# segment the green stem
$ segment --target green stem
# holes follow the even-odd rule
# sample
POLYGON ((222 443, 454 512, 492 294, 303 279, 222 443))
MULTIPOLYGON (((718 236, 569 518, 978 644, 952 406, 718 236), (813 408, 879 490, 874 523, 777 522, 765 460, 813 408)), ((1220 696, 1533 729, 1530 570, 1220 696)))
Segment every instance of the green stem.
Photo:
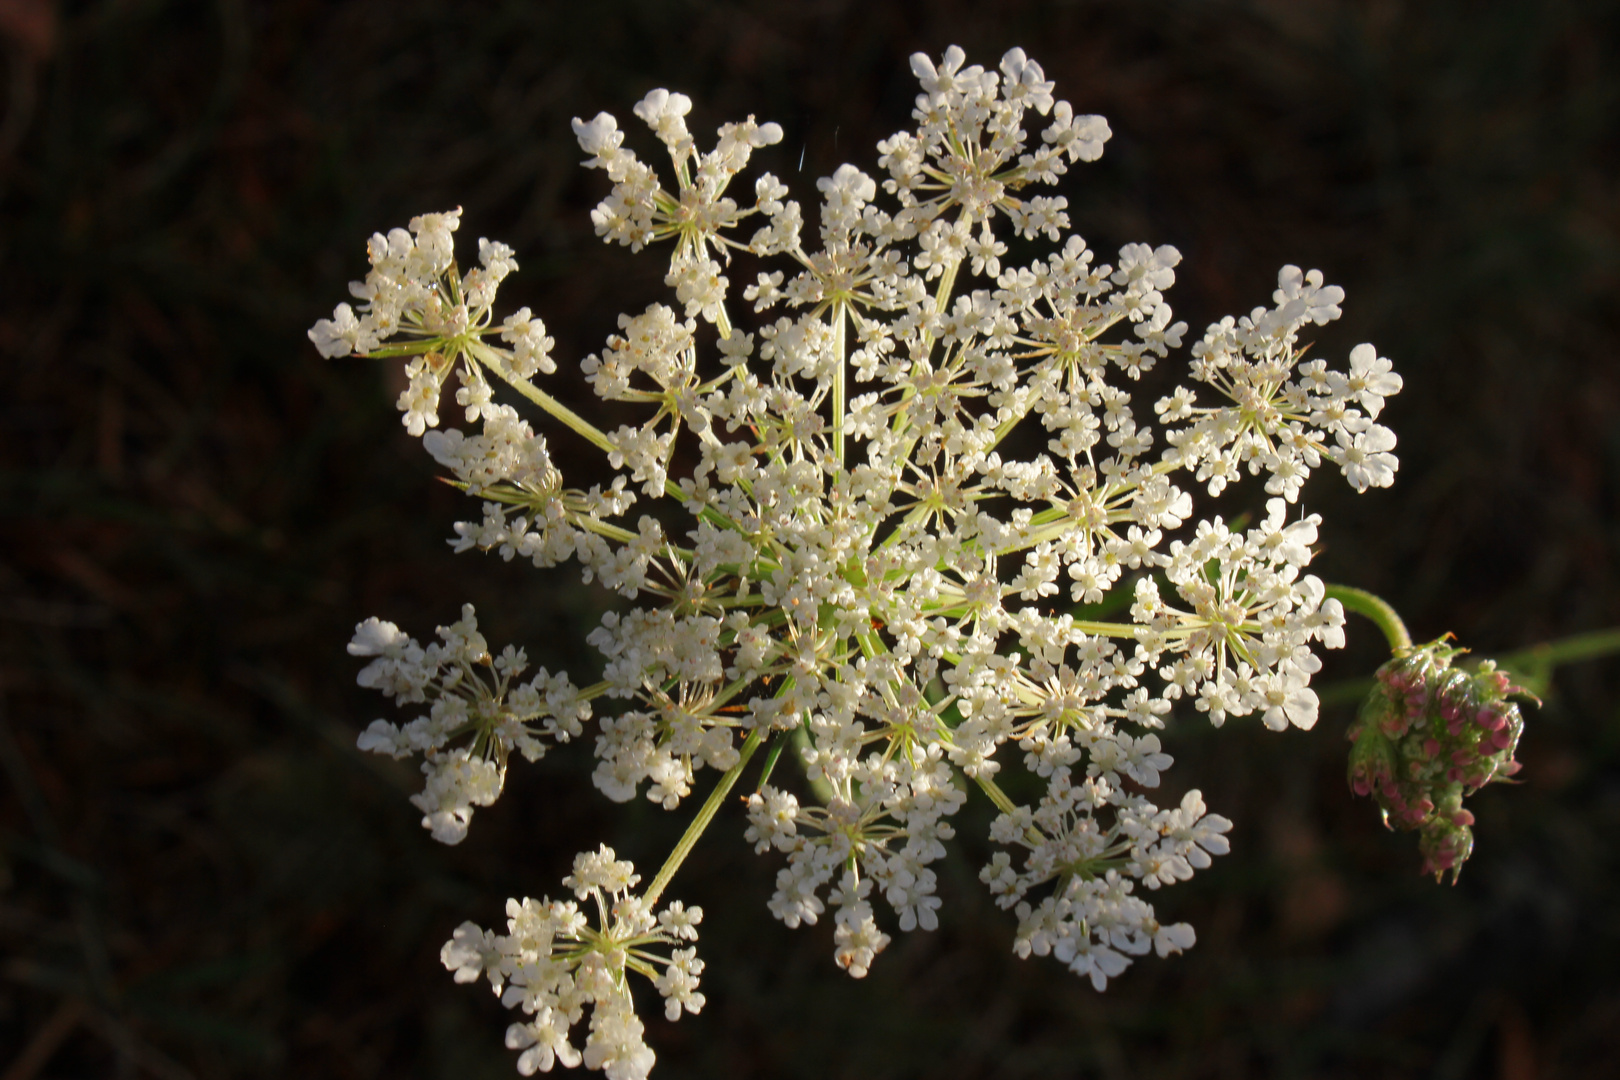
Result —
POLYGON ((748 736, 741 749, 739 759, 721 778, 649 887, 644 899, 648 909, 654 907, 662 892, 701 837, 762 740, 762 728, 755 728, 748 736))
POLYGON ((994 780, 987 776, 981 774, 973 777, 976 784, 991 800, 998 810, 1010 815, 1015 812, 1016 806, 994 780))
POLYGON ((761 771, 755 790, 756 795, 761 792, 768 781, 787 741, 784 737, 774 740, 761 771))
POLYGON ((429 339, 382 346, 367 353, 356 353, 355 356, 370 359, 384 359, 420 355, 433 350, 443 344, 443 339, 431 338, 429 339))
POLYGON ((947 313, 958 271, 962 260, 957 258, 945 270, 936 291, 935 304, 936 312, 942 315, 947 313))
POLYGON ((844 303, 834 304, 832 315, 834 322, 834 348, 836 359, 833 375, 832 394, 832 441, 836 461, 841 465, 845 462, 845 455, 846 365, 845 351, 846 343, 846 316, 844 303))
POLYGON ((528 380, 510 371, 501 356, 487 346, 478 348, 473 354, 480 363, 494 371, 502 379, 523 395, 585 439, 606 452, 613 453, 618 449, 607 435, 528 380))
MULTIPOLYGON (((1538 694, 1542 693, 1555 668, 1564 664, 1605 657, 1620 653, 1620 627, 1572 636, 1555 641, 1539 643, 1517 651, 1494 657, 1498 667, 1535 684, 1532 688, 1538 694)), ((1375 681, 1369 678, 1358 678, 1334 683, 1321 689, 1318 693, 1321 704, 1326 706, 1361 701, 1372 689, 1375 681)))
POLYGON ((811 779, 808 775, 803 756, 803 752, 811 747, 807 724, 804 720, 793 729, 791 737, 800 768, 811 788, 813 795, 823 806, 830 805, 836 793, 825 777, 811 779))
POLYGON ((1515 670, 1530 668, 1551 669, 1562 664, 1603 657, 1620 653, 1620 627, 1572 636, 1553 642, 1545 642, 1495 658, 1500 667, 1515 670))
POLYGON ((1139 627, 1135 624, 1099 621, 1075 620, 1071 625, 1079 630, 1093 635, 1134 639, 1139 627))
POLYGON ((1393 652, 1398 654, 1413 647, 1413 641, 1401 618, 1389 603, 1368 591, 1347 586, 1329 584, 1325 589, 1325 598, 1338 600, 1346 610, 1359 614, 1373 621, 1384 634, 1393 652))
MULTIPOLYGON (((975 782, 1001 812, 1008 815, 1013 815, 1017 808, 1013 802, 992 778, 981 774, 972 778, 975 782)), ((1036 827, 1032 826, 1024 834, 1033 847, 1045 842, 1045 838, 1036 827)))
MULTIPOLYGON (((934 304, 937 313, 944 314, 948 309, 961 260, 957 259, 947 266, 936 289, 934 304)), ((920 355, 926 357, 931 356, 934 339, 931 331, 924 333, 920 355)), ((915 386, 909 382, 903 387, 899 400, 902 404, 915 395, 915 386)), ((897 434, 904 432, 906 425, 902 423, 903 411, 895 416, 893 429, 897 434)), ((909 445, 900 457, 900 461, 909 459, 909 445)))
MULTIPOLYGON (((518 376, 507 368, 501 355, 487 346, 481 346, 475 355, 479 362, 495 372, 500 378, 579 435, 603 451, 611 454, 617 452, 617 447, 607 435, 525 378, 518 376)), ((736 529, 736 525, 708 506, 697 511, 698 515, 718 527, 736 529)), ((687 495, 675 479, 665 479, 665 493, 684 504, 688 501, 687 495)))

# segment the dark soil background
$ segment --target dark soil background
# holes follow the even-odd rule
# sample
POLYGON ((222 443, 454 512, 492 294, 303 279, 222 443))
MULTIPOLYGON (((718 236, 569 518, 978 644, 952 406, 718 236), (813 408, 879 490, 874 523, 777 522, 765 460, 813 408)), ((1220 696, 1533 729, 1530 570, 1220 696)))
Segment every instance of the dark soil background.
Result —
MULTIPOLYGON (((575 359, 599 347, 618 314, 663 297, 658 261, 600 245, 586 216, 606 182, 583 169, 567 121, 606 109, 622 118, 655 85, 691 93, 698 133, 751 113, 783 123, 787 138, 758 160, 812 198, 812 182, 847 159, 875 171, 874 141, 909 124, 908 53, 959 43, 985 65, 1023 44, 1080 111, 1106 114, 1116 134, 1104 159, 1069 178, 1075 225, 1103 253, 1126 241, 1174 242, 1186 256, 1172 302, 1193 327, 1266 301, 1283 262, 1319 268, 1348 291, 1345 318, 1320 332, 1326 356, 1373 340, 1407 381, 1386 415, 1401 437, 1398 485, 1359 498, 1325 471, 1304 498, 1327 518, 1319 573, 1387 595, 1422 639, 1450 630, 1485 655, 1620 623, 1620 6, 1610 0, 1076 2, 518 3, 1 0, 0 170, 0 1077, 510 1077, 504 1014, 487 991, 453 985, 436 955, 460 920, 498 924, 506 896, 557 892, 573 852, 606 840, 651 874, 686 815, 609 804, 589 786, 586 747, 513 771, 507 794, 454 850, 432 843, 406 801, 418 778, 353 750, 356 732, 387 706, 359 689, 343 647, 355 622, 377 613, 423 636, 475 601, 493 641, 526 644, 534 662, 595 676, 583 637, 607 603, 569 572, 549 576, 444 546, 465 505, 400 427, 382 364, 321 361, 304 335, 364 270, 364 238, 423 211, 465 206, 463 237, 508 240, 524 265, 502 296, 543 314, 558 339, 565 397, 580 398, 575 359)), ((1055 963, 1012 958, 1012 925, 976 884, 986 810, 970 809, 942 879, 943 928, 899 938, 862 983, 835 969, 828 926, 788 932, 764 911, 777 864, 749 854, 728 811, 671 891, 705 907, 706 1011, 675 1025, 650 1021, 659 1077, 1564 1078, 1613 1076, 1620 1058, 1620 663, 1563 667, 1521 745, 1525 783, 1480 794, 1477 853, 1454 888, 1420 877, 1413 838, 1388 834, 1342 779, 1347 703, 1307 734, 1181 718, 1171 727, 1172 777, 1236 820, 1234 854, 1159 899, 1161 915, 1195 923, 1200 943, 1182 959, 1142 961, 1100 996, 1055 963)), ((1381 660, 1377 631, 1361 622, 1320 685, 1365 676, 1381 660)))

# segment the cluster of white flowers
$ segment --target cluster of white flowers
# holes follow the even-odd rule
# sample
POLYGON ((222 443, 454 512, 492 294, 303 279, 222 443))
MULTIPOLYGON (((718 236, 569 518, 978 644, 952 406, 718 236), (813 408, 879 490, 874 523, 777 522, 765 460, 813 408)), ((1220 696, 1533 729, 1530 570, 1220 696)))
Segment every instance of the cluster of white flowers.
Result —
POLYGON ((350 655, 375 658, 357 676, 360 686, 378 690, 402 705, 429 704, 429 712, 401 726, 377 718, 358 738, 359 748, 400 759, 421 753, 427 786, 411 800, 424 814, 423 823, 441 843, 456 844, 465 838, 474 806, 490 806, 502 792, 508 755, 514 748, 530 763, 545 755, 547 738, 563 742, 580 735, 591 714, 588 693, 581 694, 564 674, 551 675, 543 668, 527 682, 516 681, 528 666, 525 651, 508 646, 494 658, 478 629, 473 605, 464 605, 460 622, 437 629, 442 641, 423 647, 393 624, 373 617, 358 625, 348 648, 350 655))
MULTIPOLYGON (((902 931, 938 925, 934 863, 973 785, 1001 810, 990 837, 1003 847, 980 877, 1019 918, 1017 952, 1055 955, 1101 988, 1136 956, 1192 946, 1190 926, 1161 924, 1139 892, 1186 879, 1226 849, 1227 820, 1206 810, 1196 790, 1167 810, 1147 797, 1171 762, 1156 733, 1181 697, 1214 721, 1257 714, 1273 730, 1315 724, 1314 645, 1341 646, 1344 611, 1307 568, 1321 519, 1295 511, 1304 479, 1326 459, 1359 490, 1392 482, 1394 435, 1372 421, 1402 382, 1369 344, 1352 349, 1346 371, 1303 357, 1302 328, 1337 319, 1343 290, 1285 266, 1271 305, 1213 325, 1192 348, 1191 375, 1215 401, 1184 385, 1156 403, 1157 433, 1135 409, 1129 386, 1183 343, 1166 298, 1181 256, 1172 246, 1127 245, 1110 265, 1069 232, 1065 199, 1026 193, 1101 155, 1109 126, 1056 100, 1040 67, 1015 48, 990 72, 950 48, 940 64, 918 54, 917 128, 881 142, 882 183, 849 164, 820 181, 819 245, 807 246, 803 211, 774 176, 760 175, 748 210, 724 195, 755 149, 781 139, 776 124, 726 124, 712 153, 698 152, 685 125, 689 99, 657 89, 634 109, 670 151, 676 191, 631 152, 611 115, 574 123, 581 146, 614 187, 592 216, 600 236, 635 248, 674 239, 667 280, 682 310, 653 303, 581 365, 600 397, 646 404, 646 422, 605 433, 560 404, 532 378, 553 368, 543 325, 527 309, 498 325, 490 311, 496 283, 515 265, 505 246, 480 241, 480 268, 459 275, 449 244, 458 214, 427 215, 373 242, 359 317, 346 304, 309 334, 323 353, 409 356, 404 424, 484 507, 450 542, 549 565, 577 558, 585 575, 640 605, 607 616, 589 638, 607 660, 601 683, 580 690, 549 674, 515 690, 474 677, 491 662, 454 627, 439 651, 417 649, 388 624, 363 623, 353 651, 379 657, 360 680, 436 710, 400 732, 374 724, 363 745, 428 753, 430 822, 441 839, 459 839, 470 805, 494 797, 507 747, 578 734, 595 697, 630 703, 597 723, 595 784, 610 798, 680 806, 705 766, 722 773, 687 837, 695 840, 758 746, 773 746, 749 808, 748 838, 787 857, 770 910, 792 927, 835 907, 835 960, 858 978, 889 941, 873 905, 881 895, 902 931), (605 454, 618 475, 607 488, 568 489, 543 440, 491 393, 489 372, 605 454), (1217 495, 1246 470, 1266 474, 1267 516, 1247 530, 1195 516, 1191 483, 1217 495), (752 332, 733 325, 728 263, 737 254, 780 261, 741 292, 760 320, 752 332), (1033 806, 1017 806, 996 779, 1010 755, 1046 789, 1033 806), (482 432, 437 431, 440 392, 453 371, 466 419, 482 432), (1050 252, 1018 265, 997 233, 1003 218, 1024 241, 1051 240, 1050 252), (765 782, 785 746, 809 801, 765 782), (760 226, 746 241, 727 235, 754 215, 760 226)), ((538 1019, 514 1029, 526 1070, 577 1060, 561 1034, 579 1011, 540 948, 575 917, 558 907, 516 905, 510 938, 458 935, 445 960, 462 974, 533 952, 544 973, 502 976, 538 1019)), ((628 914, 599 940, 633 937, 689 846, 685 840, 645 899, 610 890, 628 914)), ((596 994, 597 1016, 624 1036, 629 997, 596 994)), ((636 1076, 641 1056, 586 1053, 636 1076)))
POLYGON ((664 999, 667 1019, 701 1011, 706 998, 697 988, 704 965, 693 947, 673 948, 667 957, 652 949, 696 940, 703 910, 674 902, 655 914, 652 905, 630 891, 641 881, 631 862, 619 859, 605 844, 595 852, 580 853, 563 884, 574 891, 577 901, 509 900, 507 935, 498 935, 469 921, 460 925, 441 951, 441 961, 460 983, 476 981, 482 973, 507 1008, 518 1007, 532 1019, 509 1026, 505 1045, 521 1051, 517 1067, 524 1076, 551 1069, 556 1062, 602 1070, 613 1080, 638 1080, 647 1076, 656 1056, 643 1040, 643 1025, 636 1015, 627 975, 633 972, 649 979, 664 999), (587 1004, 593 1008, 583 1053, 570 1042, 569 1030, 582 1019, 587 1004), (591 900, 597 925, 578 903, 591 900))

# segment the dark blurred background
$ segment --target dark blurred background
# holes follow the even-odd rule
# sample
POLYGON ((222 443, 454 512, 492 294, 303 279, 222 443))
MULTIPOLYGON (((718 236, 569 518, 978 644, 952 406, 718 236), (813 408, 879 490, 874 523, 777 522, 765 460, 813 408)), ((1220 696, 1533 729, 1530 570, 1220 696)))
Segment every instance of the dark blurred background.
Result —
MULTIPOLYGON (((1123 242, 1175 243, 1186 257, 1171 301, 1193 327, 1266 301, 1283 262, 1319 268, 1348 291, 1344 319, 1319 333, 1325 356, 1373 340, 1407 381, 1386 415, 1401 437, 1398 485, 1359 498, 1325 472, 1304 496, 1328 520, 1318 572, 1391 598, 1421 639, 1449 630, 1485 655, 1620 623, 1620 315, 1620 5, 1604 0, 1164 2, 544 2, 0 0, 5 66, 0 178, 0 1077, 508 1077, 504 1013, 487 991, 453 985, 437 949, 463 918, 498 926, 505 897, 557 892, 573 852, 606 840, 651 874, 687 815, 606 803, 588 784, 588 746, 513 771, 506 795, 454 850, 432 843, 406 801, 419 777, 354 750, 355 732, 389 707, 357 688, 344 645, 355 622, 377 613, 424 637, 472 600, 494 643, 525 643, 533 661, 595 677, 583 636, 608 604, 570 571, 547 575, 445 547, 452 522, 472 512, 401 429, 382 364, 321 360, 303 335, 364 271, 364 238, 423 211, 465 206, 463 237, 508 240, 524 265, 502 298, 537 309, 557 336, 564 397, 580 398, 574 360, 599 347, 618 314, 664 297, 657 260, 600 245, 586 216, 606 182, 581 168, 568 119, 629 109, 655 85, 689 92, 698 134, 751 113, 783 123, 786 140, 757 159, 810 199, 813 181, 847 159, 875 172, 875 140, 910 124, 909 52, 960 43, 984 65, 1022 44, 1080 111, 1106 114, 1116 134, 1103 160, 1070 176, 1073 223, 1105 255, 1123 242)), ((704 904, 707 1010, 674 1026, 649 1016, 658 1077, 1492 1077, 1611 1077, 1620 1066, 1620 663, 1563 667, 1521 745, 1525 783, 1480 794, 1477 853, 1454 888, 1420 878, 1414 839, 1390 834, 1343 783, 1345 704, 1307 735, 1179 718, 1168 735, 1175 790, 1196 786, 1236 824, 1233 855, 1158 899, 1162 917, 1195 923, 1200 943, 1182 959, 1141 961, 1100 996, 1055 963, 1012 958, 1013 923, 977 885, 987 811, 974 805, 942 874, 943 928, 898 938, 863 983, 834 968, 829 926, 788 932, 764 911, 777 863, 750 854, 729 811, 677 879, 672 895, 704 904)), ((1364 677, 1381 659, 1377 631, 1361 623, 1318 685, 1364 677)))

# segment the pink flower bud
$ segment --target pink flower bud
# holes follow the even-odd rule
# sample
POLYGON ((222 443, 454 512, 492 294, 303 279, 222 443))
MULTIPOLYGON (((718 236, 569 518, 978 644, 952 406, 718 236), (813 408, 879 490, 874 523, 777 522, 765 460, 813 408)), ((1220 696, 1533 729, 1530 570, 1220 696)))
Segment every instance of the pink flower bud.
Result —
POLYGON ((1474 815, 1462 806, 1462 798, 1494 780, 1510 778, 1521 769, 1514 756, 1524 717, 1508 695, 1525 692, 1487 660, 1474 671, 1454 666, 1454 660, 1465 651, 1440 640, 1413 649, 1385 664, 1376 675, 1377 685, 1348 734, 1353 742, 1349 766, 1350 785, 1357 794, 1370 794, 1379 804, 1386 826, 1419 831, 1425 872, 1457 874, 1472 850, 1474 815))

